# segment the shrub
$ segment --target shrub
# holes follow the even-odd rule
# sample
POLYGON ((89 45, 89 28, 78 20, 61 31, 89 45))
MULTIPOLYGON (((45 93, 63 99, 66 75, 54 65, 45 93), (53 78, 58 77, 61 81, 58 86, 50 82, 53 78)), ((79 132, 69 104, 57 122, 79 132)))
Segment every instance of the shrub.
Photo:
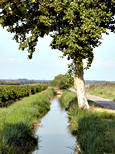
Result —
POLYGON ((50 85, 56 87, 58 87, 60 89, 66 89, 70 87, 71 85, 68 78, 64 75, 60 74, 56 76, 53 81, 51 81, 50 85))

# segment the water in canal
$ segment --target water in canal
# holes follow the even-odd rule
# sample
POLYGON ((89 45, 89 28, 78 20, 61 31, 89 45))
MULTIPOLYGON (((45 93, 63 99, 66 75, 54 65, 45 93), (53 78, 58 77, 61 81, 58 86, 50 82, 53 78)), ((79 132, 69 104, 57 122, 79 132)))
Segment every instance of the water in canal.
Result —
POLYGON ((76 145, 76 141, 75 137, 74 137, 70 134, 68 126, 69 126, 68 117, 67 112, 63 109, 62 109, 60 105, 59 100, 58 98, 54 98, 51 102, 51 109, 46 116, 41 119, 41 123, 36 132, 36 134, 39 138, 39 144, 38 142, 39 148, 35 150, 32 154, 72 154, 74 153, 74 149, 76 145))

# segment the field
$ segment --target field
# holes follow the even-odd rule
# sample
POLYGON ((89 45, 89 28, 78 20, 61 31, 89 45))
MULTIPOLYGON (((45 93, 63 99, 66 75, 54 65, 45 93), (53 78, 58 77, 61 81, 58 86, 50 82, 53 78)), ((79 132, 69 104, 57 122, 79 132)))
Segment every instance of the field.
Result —
POLYGON ((115 101, 115 83, 106 83, 108 84, 100 85, 86 85, 86 89, 87 93, 98 96, 108 99, 115 101))
POLYGON ((35 133, 36 123, 38 126, 38 120, 48 112, 50 108, 50 99, 53 97, 54 93, 54 92, 51 88, 40 93, 33 95, 29 97, 24 98, 19 101, 15 103, 14 103, 8 107, 0 108, 0 154, 23 154, 31 152, 35 147, 37 144, 37 140, 39 140, 35 137, 35 133))
MULTIPOLYGON (((46 91, 47 85, 19 85, 17 86, 0 86, 0 102, 1 106, 0 111, 0 154, 18 154, 16 153, 22 154, 29 153, 34 149, 37 144, 39 140, 35 135, 35 129, 38 125, 40 118, 44 116, 50 109, 50 100, 54 95, 55 91, 49 87, 46 91)), ((115 150, 115 111, 105 109, 91 101, 88 102, 91 107, 89 110, 79 109, 77 103, 76 94, 68 90, 64 90, 61 99, 61 103, 65 108, 68 111, 70 123, 70 130, 72 134, 76 136, 77 140, 77 144, 76 151, 83 154, 113 154, 115 150)), ((102 85, 87 85, 87 92, 96 95, 114 100, 115 92, 115 84, 106 84, 102 85)))
POLYGON ((89 110, 79 109, 77 104, 77 100, 74 95, 73 92, 69 91, 65 91, 62 95, 61 97, 61 101, 63 105, 68 111, 70 123, 70 129, 72 134, 76 136, 77 140, 77 142, 76 153, 89 154, 114 154, 115 150, 115 111, 109 110, 102 108, 98 105, 93 102, 89 101, 89 103, 91 107, 89 110), (96 110, 100 108, 100 112, 96 110))
POLYGON ((0 86, 0 107, 4 107, 5 105, 5 107, 11 104, 16 101, 21 99, 22 98, 30 95, 35 94, 44 90, 47 89, 48 86, 46 85, 25 85, 11 86, 5 85, 7 86, 0 86))

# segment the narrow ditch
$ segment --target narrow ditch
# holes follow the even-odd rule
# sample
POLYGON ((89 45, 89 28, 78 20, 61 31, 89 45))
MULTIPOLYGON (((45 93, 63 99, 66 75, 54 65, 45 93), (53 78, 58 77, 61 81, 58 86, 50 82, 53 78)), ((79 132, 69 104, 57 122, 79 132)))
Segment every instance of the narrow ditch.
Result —
POLYGON ((51 108, 47 115, 41 119, 41 123, 38 128, 36 132, 36 134, 39 138, 38 144, 39 146, 39 148, 35 148, 37 149, 31 154, 73 154, 76 146, 76 139, 74 136, 73 137, 69 131, 69 125, 70 125, 68 121, 68 115, 67 113, 61 106, 58 98, 56 96, 51 102, 51 108))

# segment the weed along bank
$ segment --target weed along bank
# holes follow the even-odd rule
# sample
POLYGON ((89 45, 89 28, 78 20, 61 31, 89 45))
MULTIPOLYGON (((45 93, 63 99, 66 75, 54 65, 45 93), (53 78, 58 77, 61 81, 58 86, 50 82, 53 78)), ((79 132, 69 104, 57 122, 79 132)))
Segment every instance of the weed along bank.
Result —
POLYGON ((108 109, 106 109, 98 104, 94 103, 96 102, 88 101, 88 102, 90 106, 90 109, 87 110, 78 108, 78 106, 75 96, 76 98, 75 93, 72 92, 68 90, 65 90, 61 97, 61 101, 69 113, 70 129, 71 133, 75 135, 77 139, 76 153, 85 154, 114 154, 115 152, 115 111, 108 109))
MULTIPOLYGON (((31 95, 27 97, 21 98, 21 100, 10 102, 6 99, 2 99, 2 107, 0 109, 0 154, 61 154, 75 154, 79 153, 84 154, 115 154, 115 111, 103 108, 98 104, 94 103, 96 102, 88 101, 91 108, 87 110, 78 108, 77 100, 75 93, 68 90, 61 90, 56 92, 54 88, 49 88, 45 90, 42 88, 41 92, 31 95), (57 92, 58 96, 54 96, 57 92)), ((2 97, 5 98, 6 95, 3 93, 2 97)), ((27 89, 27 94, 29 92, 27 89)), ((7 94, 10 96, 10 93, 7 94)))
POLYGON ((37 144, 38 139, 35 135, 35 125, 39 123, 39 119, 41 119, 50 109, 50 100, 48 99, 52 99, 54 95, 54 90, 48 88, 48 89, 44 91, 37 94, 32 95, 28 97, 26 97, 14 103, 7 107, 4 107, 0 108, 0 154, 25 154, 29 153, 34 150, 37 144))
POLYGON ((38 147, 36 147, 36 149, 32 154, 67 154, 73 154, 76 146, 76 138, 73 136, 71 134, 69 130, 69 124, 70 126, 68 119, 68 115, 67 111, 65 111, 64 107, 63 109, 60 103, 59 98, 55 97, 51 102, 50 110, 47 114, 47 115, 42 118, 41 121, 40 126, 39 124, 38 128, 36 132, 36 136, 37 135, 39 139, 38 142, 38 147))
MULTIPOLYGON (((4 105, 0 110, 0 154, 30 154, 28 153, 37 154, 73 154, 76 146, 76 138, 72 135, 71 134, 69 130, 69 126, 70 124, 68 118, 68 114, 62 106, 63 106, 60 102, 58 97, 54 98, 55 94, 55 90, 51 88, 49 88, 39 93, 26 97, 25 97, 18 101, 12 103, 6 107, 4 105)), ((7 101, 4 103, 7 104, 7 101)), ((5 97, 4 94, 3 97, 5 97)))

